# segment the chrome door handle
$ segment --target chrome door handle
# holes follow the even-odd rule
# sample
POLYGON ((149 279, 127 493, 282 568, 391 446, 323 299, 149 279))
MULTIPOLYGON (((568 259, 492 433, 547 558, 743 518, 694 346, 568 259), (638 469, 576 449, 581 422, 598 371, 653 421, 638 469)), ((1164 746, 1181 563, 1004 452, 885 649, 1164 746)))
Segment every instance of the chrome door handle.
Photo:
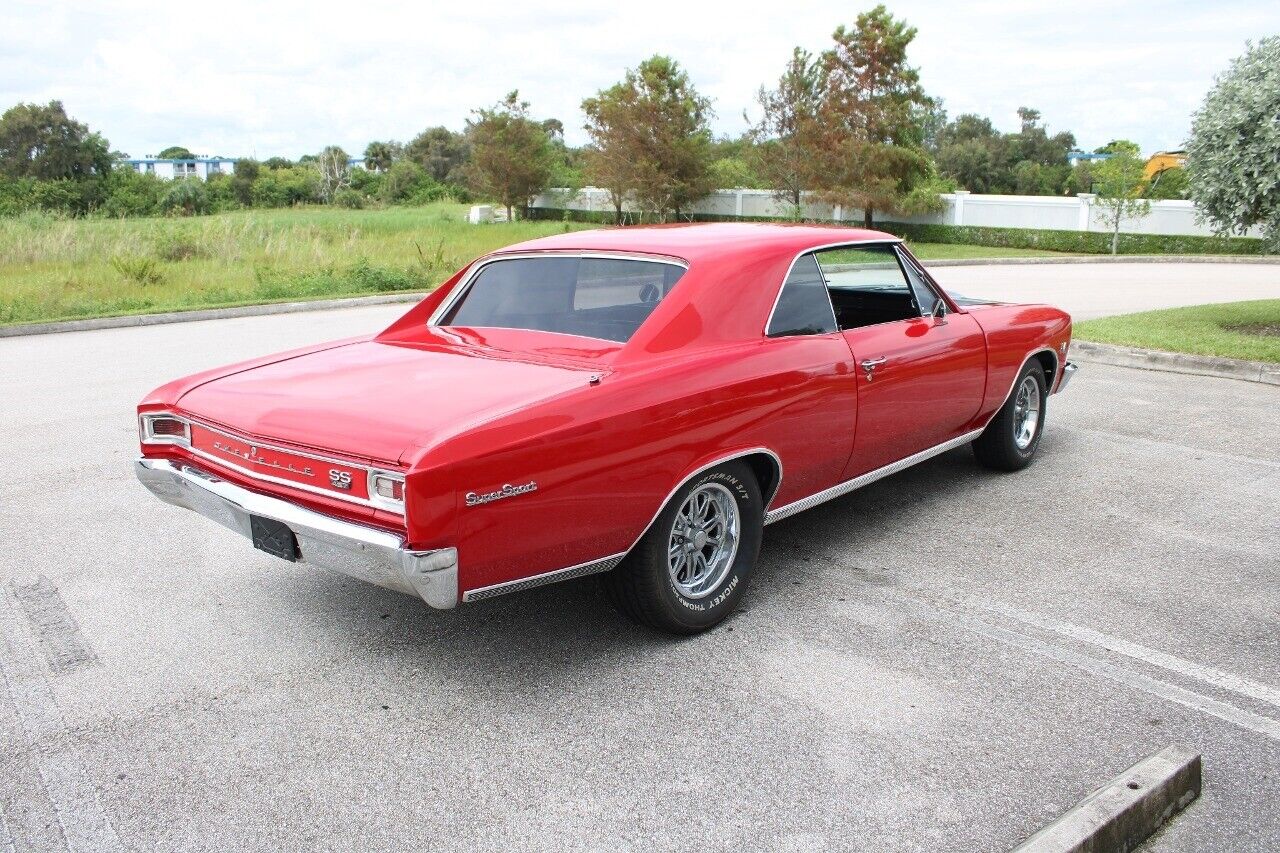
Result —
POLYGON ((877 358, 861 360, 861 365, 864 370, 869 372, 874 370, 878 366, 886 362, 888 358, 884 357, 879 357, 877 358))

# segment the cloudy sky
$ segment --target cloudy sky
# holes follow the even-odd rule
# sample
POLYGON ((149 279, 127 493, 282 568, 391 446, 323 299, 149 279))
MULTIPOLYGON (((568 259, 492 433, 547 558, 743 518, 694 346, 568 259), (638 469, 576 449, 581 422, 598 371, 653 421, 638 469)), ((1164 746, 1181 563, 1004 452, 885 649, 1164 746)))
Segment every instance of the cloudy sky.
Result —
MULTIPOLYGON (((3 0, 0 4, 0 109, 21 101, 62 100, 71 114, 105 134, 114 148, 139 157, 179 143, 199 153, 295 157, 333 143, 359 153, 370 139, 409 139, 426 126, 441 124, 460 129, 469 111, 517 87, 537 117, 560 117, 571 143, 584 142, 579 102, 655 51, 670 54, 686 66, 697 88, 714 99, 716 133, 739 133, 759 85, 776 79, 793 46, 824 50, 837 23, 848 23, 872 3, 824 2, 584 2, 448 2, 260 2, 158 3, 3 0)), ((1080 1, 1070 3, 894 0, 886 5, 920 30, 909 55, 929 93, 943 99, 950 115, 971 111, 990 116, 1001 129, 1016 129, 1019 105, 1038 107, 1052 130, 1070 129, 1088 149, 1118 137, 1134 139, 1148 152, 1182 145, 1192 114, 1216 74, 1253 39, 1280 33, 1280 2, 1080 1)))

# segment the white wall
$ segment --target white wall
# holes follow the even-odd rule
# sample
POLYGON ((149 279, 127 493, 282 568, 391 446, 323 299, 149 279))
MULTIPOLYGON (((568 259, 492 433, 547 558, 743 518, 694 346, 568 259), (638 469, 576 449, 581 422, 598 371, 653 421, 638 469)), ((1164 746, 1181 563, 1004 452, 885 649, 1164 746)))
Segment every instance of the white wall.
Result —
MULTIPOLYGON (((1058 197, 1050 196, 977 195, 961 191, 941 195, 945 208, 941 213, 910 217, 900 217, 874 212, 875 221, 903 221, 913 223, 1107 232, 1107 227, 1099 219, 1092 195, 1058 197)), ((789 211, 769 190, 717 190, 694 205, 692 213, 728 216, 786 217, 789 211)), ((1189 200, 1152 201, 1150 216, 1123 222, 1122 232, 1170 235, 1213 235, 1210 227, 1196 223, 1196 207, 1189 200)), ((613 211, 607 190, 588 186, 571 197, 567 191, 553 189, 535 198, 533 207, 605 212, 613 211)), ((804 200, 802 214, 804 218, 862 223, 862 210, 840 209, 812 200, 804 200)), ((1249 236, 1260 236, 1260 230, 1254 229, 1249 236)), ((634 205, 624 205, 624 209, 634 211, 634 205)))

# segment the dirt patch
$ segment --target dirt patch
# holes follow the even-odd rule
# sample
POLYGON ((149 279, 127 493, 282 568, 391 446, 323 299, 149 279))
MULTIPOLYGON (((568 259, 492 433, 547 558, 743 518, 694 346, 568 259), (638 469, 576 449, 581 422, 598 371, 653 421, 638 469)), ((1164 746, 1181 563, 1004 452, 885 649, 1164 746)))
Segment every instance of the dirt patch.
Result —
POLYGON ((1266 337, 1280 337, 1280 323, 1255 323, 1253 324, 1229 324, 1221 326, 1226 330, 1245 334, 1266 337))

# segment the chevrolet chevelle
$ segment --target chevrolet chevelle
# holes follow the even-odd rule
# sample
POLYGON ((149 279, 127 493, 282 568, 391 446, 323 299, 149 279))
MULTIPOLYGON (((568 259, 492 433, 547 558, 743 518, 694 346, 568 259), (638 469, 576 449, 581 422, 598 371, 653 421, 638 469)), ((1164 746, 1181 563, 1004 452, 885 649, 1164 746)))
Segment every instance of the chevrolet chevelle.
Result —
POLYGON ((1047 397, 1063 388, 1076 368, 1066 360, 1072 322, 1056 307, 961 301, 945 293, 897 238, 880 232, 834 227, 743 224, 706 224, 583 231, 534 240, 498 251, 468 265, 384 331, 248 361, 176 380, 152 392, 138 406, 142 456, 136 463, 137 476, 161 500, 194 510, 251 539, 254 546, 276 557, 325 567, 413 595, 439 609, 598 572, 612 600, 630 617, 664 631, 689 634, 713 627, 736 608, 750 577, 765 526, 966 443, 980 463, 998 470, 1020 470, 1033 459, 1044 430, 1047 397))

